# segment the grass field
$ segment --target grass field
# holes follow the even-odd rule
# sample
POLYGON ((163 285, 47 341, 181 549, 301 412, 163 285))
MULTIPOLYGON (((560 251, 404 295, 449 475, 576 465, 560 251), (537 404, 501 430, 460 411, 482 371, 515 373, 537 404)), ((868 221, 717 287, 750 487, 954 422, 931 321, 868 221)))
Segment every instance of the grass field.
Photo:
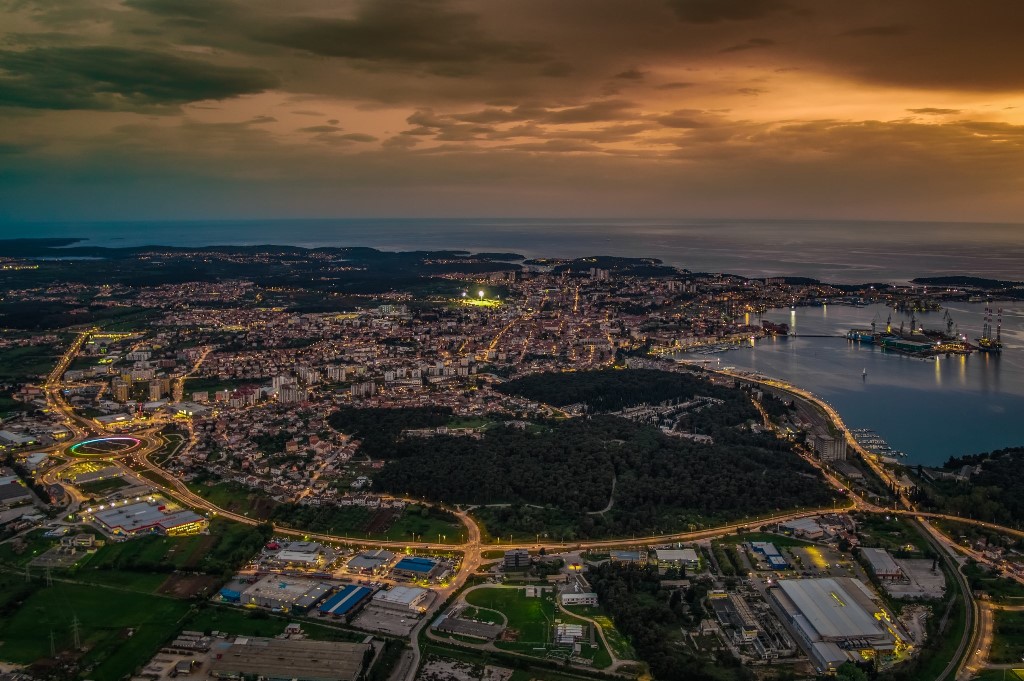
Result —
MULTIPOLYGON (((524 589, 493 587, 479 589, 466 593, 466 601, 471 605, 498 611, 505 615, 508 621, 507 628, 518 631, 518 639, 514 641, 501 641, 494 643, 498 648, 538 657, 546 657, 548 650, 559 649, 550 643, 552 635, 551 627, 558 621, 565 623, 586 623, 557 610, 553 597, 550 593, 534 598, 525 598, 524 589)), ((603 668, 611 665, 611 656, 597 637, 598 646, 596 650, 583 645, 582 656, 592 659, 594 668, 603 668)))
POLYGON ((46 345, 9 348, 0 350, 0 381, 46 375, 55 367, 60 355, 59 351, 53 346, 46 345))
MULTIPOLYGON (((207 606, 187 618, 185 627, 192 630, 207 632, 218 631, 247 636, 273 637, 283 633, 285 626, 295 618, 276 616, 261 610, 249 610, 224 606, 207 606)), ((366 634, 322 625, 306 621, 301 621, 302 628, 312 640, 354 641, 364 640, 366 634)))
POLYGON ((1024 604, 1024 587, 1014 580, 996 575, 977 563, 970 561, 964 566, 964 572, 967 577, 972 588, 985 591, 994 601, 1001 602, 1005 601, 1010 604, 1024 604))
POLYGON ((131 485, 121 477, 112 477, 74 485, 84 494, 89 495, 99 495, 103 496, 131 485))
POLYGON ((0 543, 0 564, 22 567, 34 558, 56 544, 60 540, 53 538, 47 538, 43 536, 45 530, 34 530, 23 537, 26 546, 20 551, 15 550, 15 545, 11 542, 0 543))
POLYGON ((209 534, 182 537, 148 536, 123 542, 109 544, 100 549, 82 569, 86 572, 125 569, 136 571, 151 571, 164 574, 171 569, 184 569, 217 573, 230 568, 236 567, 258 551, 265 540, 256 528, 220 519, 211 521, 209 534))
POLYGON ((925 554, 928 549, 928 544, 924 537, 908 523, 899 517, 889 517, 874 514, 858 517, 858 532, 861 536, 863 545, 870 547, 880 547, 898 556, 903 555, 925 554))
POLYGON ((1016 611, 995 611, 994 635, 990 653, 990 661, 994 663, 1009 663, 1024 662, 1024 612, 1016 611))
POLYGON ((37 584, 21 605, 0 619, 0 657, 18 663, 28 663, 49 656, 51 635, 58 651, 72 649, 74 642, 73 626, 77 618, 81 643, 88 650, 82 663, 94 666, 88 677, 100 681, 118 681, 148 660, 160 645, 177 631, 189 607, 186 602, 89 585, 55 581, 51 587, 37 584))

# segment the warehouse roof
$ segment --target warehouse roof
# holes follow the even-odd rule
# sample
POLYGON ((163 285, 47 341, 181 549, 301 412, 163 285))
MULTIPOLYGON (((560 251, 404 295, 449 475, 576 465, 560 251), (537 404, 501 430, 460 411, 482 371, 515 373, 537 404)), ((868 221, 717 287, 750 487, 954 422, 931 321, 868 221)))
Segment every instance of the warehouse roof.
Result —
POLYGON ((239 638, 219 658, 212 661, 211 674, 221 678, 239 678, 245 676, 257 676, 274 681, 294 680, 303 681, 354 681, 361 673, 368 644, 286 639, 239 638))
POLYGON ((807 622, 822 638, 831 639, 866 637, 874 637, 883 633, 875 618, 860 606, 854 596, 848 593, 832 577, 822 579, 784 580, 778 581, 778 586, 793 603, 807 622))

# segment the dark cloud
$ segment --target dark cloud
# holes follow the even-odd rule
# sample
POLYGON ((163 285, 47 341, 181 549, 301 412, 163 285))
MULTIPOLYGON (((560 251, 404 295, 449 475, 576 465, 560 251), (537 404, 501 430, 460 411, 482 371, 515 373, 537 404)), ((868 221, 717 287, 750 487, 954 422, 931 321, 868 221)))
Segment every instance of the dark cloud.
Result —
POLYGON ((640 70, 636 68, 630 68, 614 75, 613 78, 617 79, 637 81, 643 80, 646 76, 646 72, 640 70))
POLYGON ((660 90, 670 90, 683 89, 688 88, 694 86, 694 83, 690 82, 671 82, 662 84, 656 86, 655 89, 660 90))
POLYGON ((899 24, 893 24, 889 25, 859 27, 841 32, 839 35, 843 36, 860 37, 871 37, 876 36, 881 37, 900 36, 905 35, 910 32, 910 26, 899 24))
POLYGON ((300 128, 299 127, 298 132, 314 133, 329 133, 341 131, 342 128, 332 125, 318 125, 316 126, 311 126, 300 128))
POLYGON ((21 52, 0 52, 0 105, 40 109, 134 110, 177 105, 204 100, 217 100, 263 91, 276 85, 276 79, 264 71, 254 68, 229 67, 157 52, 114 47, 88 47, 74 48, 54 47, 33 49, 21 52))
POLYGON ((482 28, 479 15, 471 12, 451 9, 444 0, 363 0, 352 19, 324 17, 282 17, 272 23, 265 23, 249 30, 249 37, 262 42, 286 47, 318 55, 373 62, 387 62, 412 66, 446 77, 462 77, 476 73, 478 63, 491 61, 531 64, 547 61, 549 57, 542 45, 527 41, 502 40, 488 36, 482 28))
POLYGON ((748 96, 757 96, 765 93, 768 91, 763 89, 751 87, 745 87, 737 90, 738 93, 748 96))
POLYGON ((776 43, 774 40, 765 38, 750 38, 744 42, 732 45, 721 50, 724 53, 735 52, 774 46, 776 43))
POLYGON ((947 115, 960 114, 962 110, 958 109, 942 108, 927 107, 923 108, 916 108, 906 109, 910 112, 923 115, 947 115))
POLYGON ((781 0, 669 0, 669 5, 680 21, 698 24, 707 24, 728 21, 744 21, 760 19, 786 8, 789 4, 781 0))
POLYGON ((379 139, 375 136, 363 133, 348 133, 338 136, 342 139, 357 142, 373 142, 379 139))

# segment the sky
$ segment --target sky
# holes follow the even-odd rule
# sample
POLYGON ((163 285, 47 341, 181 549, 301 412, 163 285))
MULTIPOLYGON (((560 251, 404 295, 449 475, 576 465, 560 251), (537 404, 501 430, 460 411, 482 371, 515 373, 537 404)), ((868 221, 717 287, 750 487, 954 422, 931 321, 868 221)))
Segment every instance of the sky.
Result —
POLYGON ((0 221, 411 216, 820 218, 1024 222, 1024 4, 1016 0, 867 0, 851 3, 792 0, 0 0, 0 221))

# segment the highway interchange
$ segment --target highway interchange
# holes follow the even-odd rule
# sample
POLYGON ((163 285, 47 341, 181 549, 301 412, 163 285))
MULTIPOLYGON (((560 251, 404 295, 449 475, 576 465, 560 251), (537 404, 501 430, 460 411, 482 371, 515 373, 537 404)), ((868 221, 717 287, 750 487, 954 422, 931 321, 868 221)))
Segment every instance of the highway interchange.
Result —
MULTIPOLYGON (((996 524, 944 514, 916 511, 903 493, 898 496, 902 507, 884 508, 859 497, 818 463, 808 452, 802 454, 850 503, 844 508, 805 509, 691 532, 565 543, 543 542, 547 552, 591 550, 705 540, 734 533, 750 525, 774 524, 841 510, 906 516, 914 522, 950 568, 967 609, 967 623, 956 653, 936 681, 969 678, 984 667, 992 632, 992 607, 978 604, 960 568, 966 556, 987 564, 987 558, 961 545, 935 528, 929 520, 945 520, 974 525, 1016 537, 1024 537, 1024 532, 996 524)), ((275 526, 275 534, 313 539, 334 544, 398 548, 440 549, 463 553, 464 557, 454 578, 441 590, 435 604, 411 633, 413 660, 409 667, 408 681, 413 680, 420 661, 419 634, 434 612, 486 562, 483 554, 485 550, 519 548, 539 549, 537 542, 483 543, 479 526, 465 510, 447 507, 467 528, 467 542, 459 544, 432 542, 385 541, 308 532, 275 526)), ((219 507, 192 492, 185 483, 162 470, 150 457, 169 443, 159 432, 163 423, 131 433, 141 444, 111 455, 91 457, 120 466, 135 477, 147 471, 146 482, 177 502, 209 515, 255 526, 261 521, 219 507)), ((43 387, 49 406, 62 414, 72 435, 60 448, 67 460, 43 473, 39 481, 47 485, 61 484, 62 472, 82 459, 70 451, 76 444, 117 434, 76 413, 62 396, 62 376, 91 332, 86 331, 79 334, 49 375, 43 387)), ((846 437, 849 445, 889 488, 900 489, 894 478, 849 433, 838 413, 825 401, 800 388, 773 379, 725 370, 715 373, 784 393, 817 406, 846 437)), ((71 486, 64 486, 72 501, 68 511, 76 511, 86 499, 71 486)), ((181 446, 187 450, 193 446, 194 438, 189 427, 190 437, 181 446)), ((203 353, 190 371, 196 371, 209 351, 203 353)), ((765 426, 773 427, 764 411, 765 426)), ((1016 574, 1011 577, 1024 583, 1016 574)))

